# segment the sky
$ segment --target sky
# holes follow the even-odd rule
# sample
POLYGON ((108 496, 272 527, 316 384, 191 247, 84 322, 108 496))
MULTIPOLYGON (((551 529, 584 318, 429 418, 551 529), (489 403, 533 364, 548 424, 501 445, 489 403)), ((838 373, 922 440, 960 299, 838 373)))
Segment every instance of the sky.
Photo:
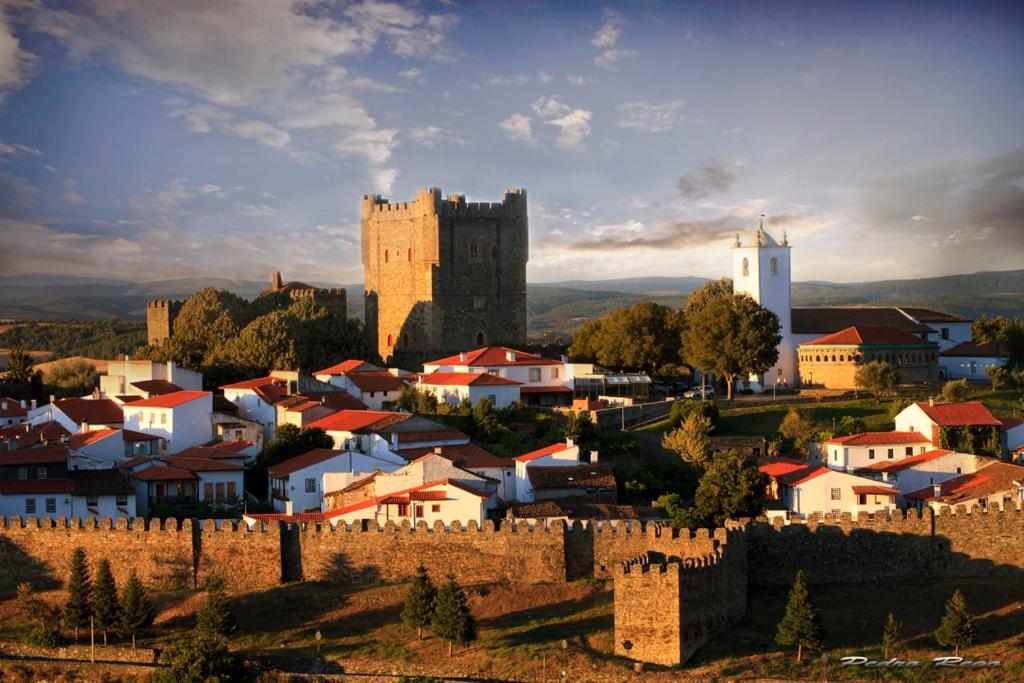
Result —
POLYGON ((530 201, 530 282, 660 275, 719 277, 730 273, 729 247, 736 231, 751 235, 763 213, 768 231, 790 236, 794 280, 863 281, 1024 268, 1024 5, 1018 2, 652 2, 433 1, 109 0, 0 0, 0 274, 52 273, 142 281, 197 276, 266 279, 276 269, 289 279, 328 283, 360 283, 359 204, 364 193, 406 202, 425 186, 466 195, 469 201, 499 201, 507 187, 525 187, 530 201))

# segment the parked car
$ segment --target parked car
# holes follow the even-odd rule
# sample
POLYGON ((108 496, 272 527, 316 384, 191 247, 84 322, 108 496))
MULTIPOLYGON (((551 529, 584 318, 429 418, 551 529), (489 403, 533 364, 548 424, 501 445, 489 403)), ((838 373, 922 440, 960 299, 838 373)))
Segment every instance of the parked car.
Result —
POLYGON ((709 386, 704 387, 696 387, 688 391, 683 394, 684 398, 689 399, 701 399, 703 394, 703 398, 708 399, 714 399, 714 389, 709 386))

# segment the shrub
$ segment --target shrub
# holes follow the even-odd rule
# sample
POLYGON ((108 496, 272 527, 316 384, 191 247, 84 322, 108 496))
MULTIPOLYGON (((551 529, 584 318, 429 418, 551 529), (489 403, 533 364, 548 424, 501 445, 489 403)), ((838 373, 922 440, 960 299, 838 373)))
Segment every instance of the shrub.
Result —
POLYGON ((940 397, 943 401, 958 402, 966 400, 970 391, 970 387, 966 379, 948 380, 944 385, 940 397))
POLYGON ((61 643, 61 635, 58 629, 51 627, 37 626, 28 633, 25 638, 25 643, 33 647, 48 649, 52 649, 60 647, 61 643))

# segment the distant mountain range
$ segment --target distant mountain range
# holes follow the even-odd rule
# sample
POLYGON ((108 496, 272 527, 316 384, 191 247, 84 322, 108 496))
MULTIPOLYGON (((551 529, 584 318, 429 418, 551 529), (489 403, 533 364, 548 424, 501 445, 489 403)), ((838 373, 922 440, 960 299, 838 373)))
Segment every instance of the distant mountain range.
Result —
MULTIPOLYGON (((268 282, 219 278, 188 278, 147 282, 136 282, 57 275, 0 276, 0 319, 101 319, 110 317, 143 320, 147 300, 165 298, 187 298, 193 291, 209 286, 224 288, 248 298, 267 288, 268 282)), ((853 283, 807 282, 793 284, 794 306, 840 306, 895 305, 926 307, 974 318, 983 313, 1024 316, 1024 269, 915 279, 853 283)), ((600 280, 576 280, 528 285, 528 316, 531 335, 540 338, 568 335, 587 319, 601 316, 614 309, 648 299, 665 305, 683 307, 689 294, 707 281, 701 277, 650 277, 600 280)), ((309 283, 315 286, 346 288, 349 293, 349 313, 356 318, 363 314, 362 284, 309 283)))

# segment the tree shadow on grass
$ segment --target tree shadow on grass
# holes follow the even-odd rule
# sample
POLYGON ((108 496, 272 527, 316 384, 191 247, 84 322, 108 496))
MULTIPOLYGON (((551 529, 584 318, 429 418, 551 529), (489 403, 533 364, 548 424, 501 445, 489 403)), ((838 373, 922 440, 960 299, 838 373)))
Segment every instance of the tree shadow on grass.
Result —
POLYGON ((593 609, 602 604, 610 604, 613 599, 613 593, 606 591, 602 592, 597 591, 579 599, 541 606, 534 608, 520 610, 480 620, 479 624, 484 627, 501 628, 513 627, 525 624, 538 620, 547 620, 593 609))

